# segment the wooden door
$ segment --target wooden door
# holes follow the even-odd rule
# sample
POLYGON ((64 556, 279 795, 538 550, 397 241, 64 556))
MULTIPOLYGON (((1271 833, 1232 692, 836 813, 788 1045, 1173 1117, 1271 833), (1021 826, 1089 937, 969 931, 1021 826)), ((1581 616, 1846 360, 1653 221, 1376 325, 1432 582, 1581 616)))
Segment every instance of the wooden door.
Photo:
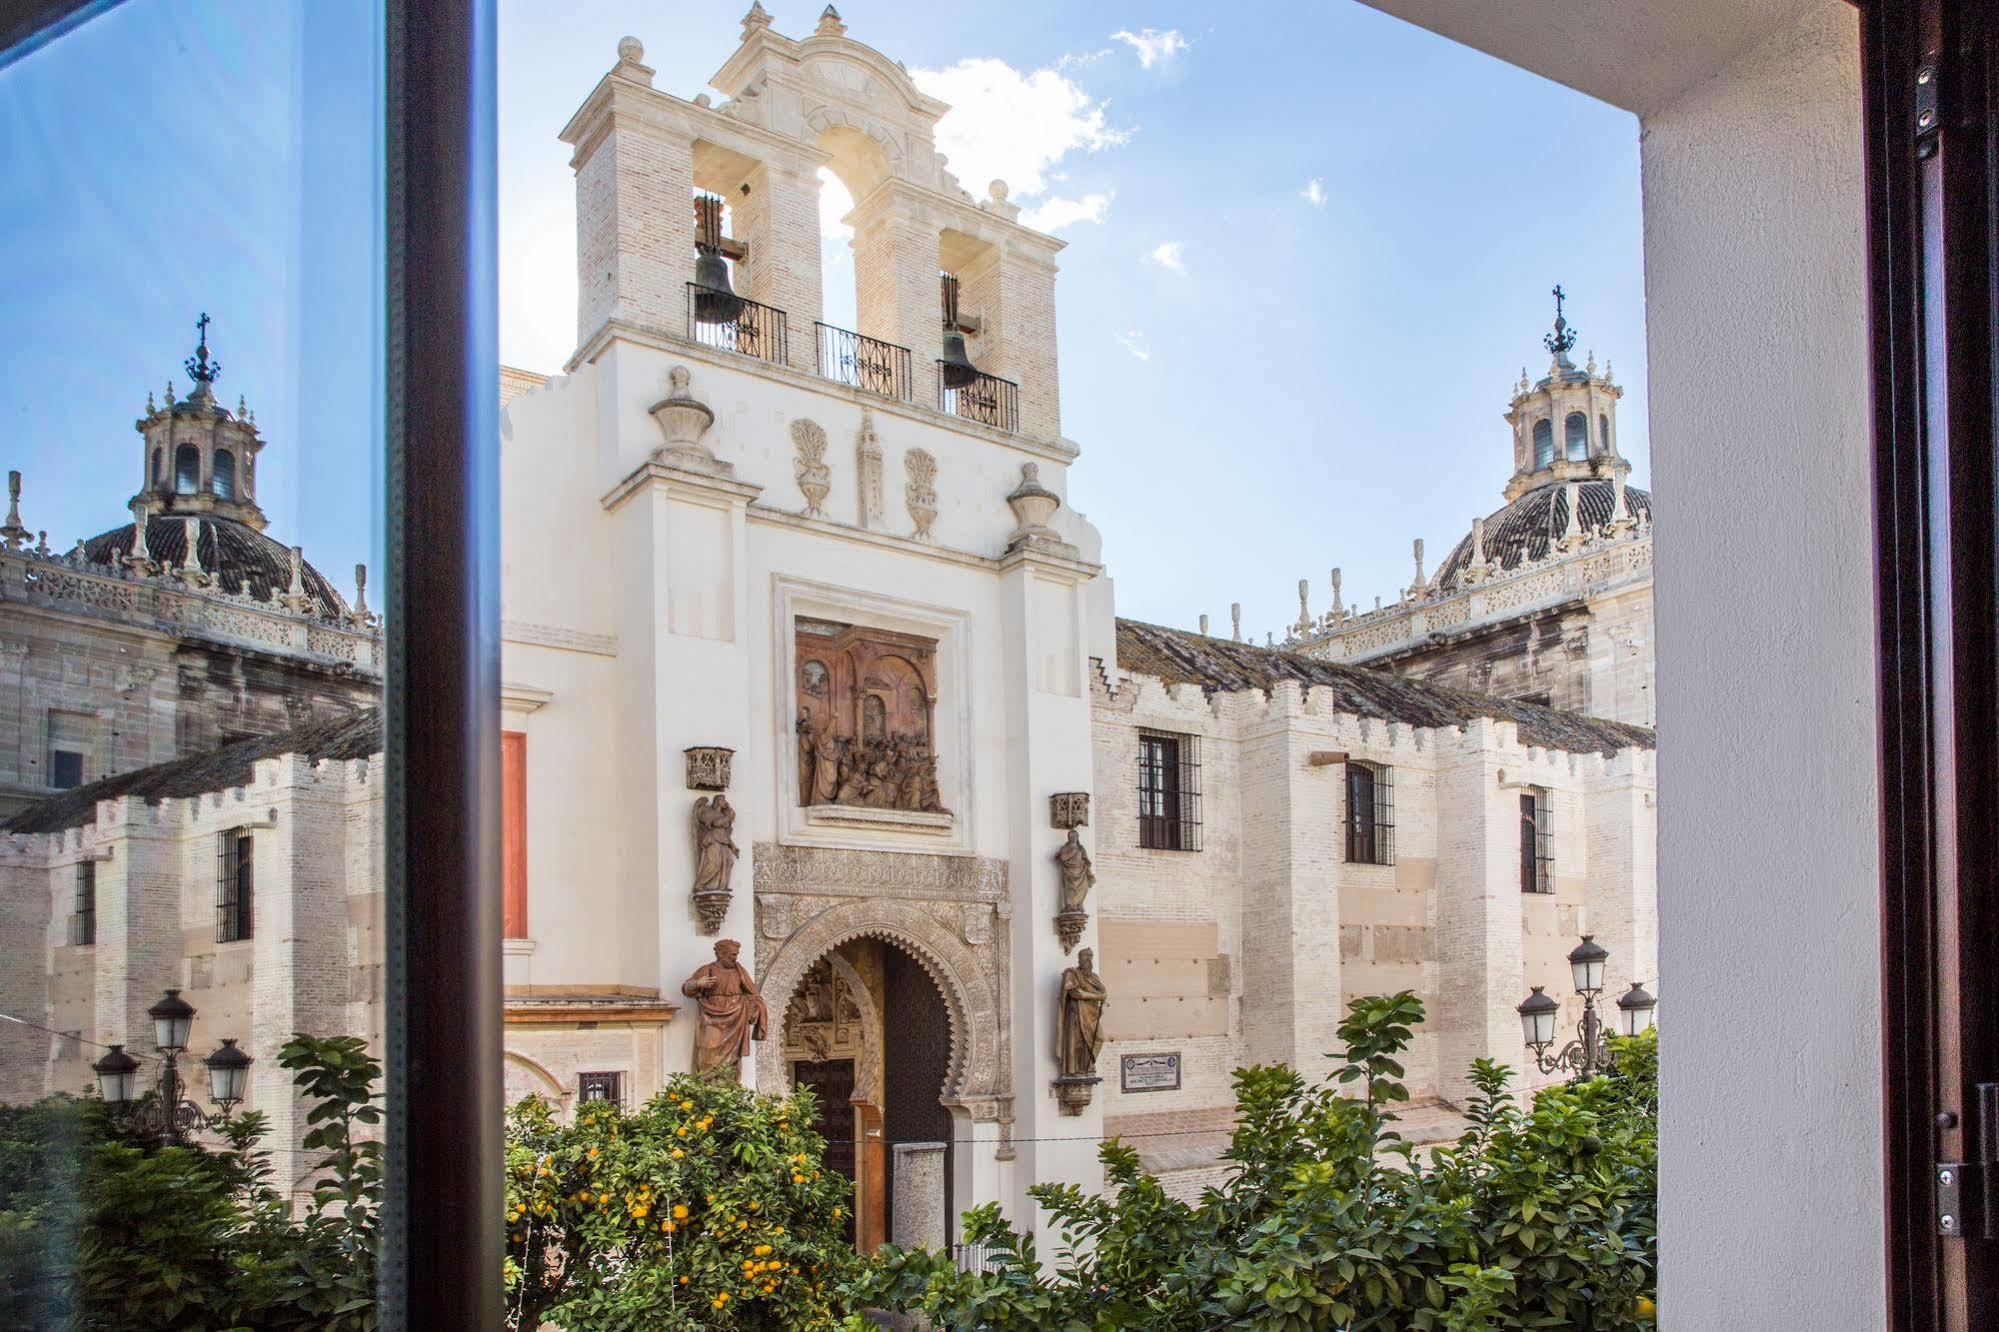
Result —
MULTIPOLYGON (((794 1086, 812 1088, 817 1098, 817 1117, 815 1128, 825 1141, 824 1163, 826 1168, 840 1173, 851 1181, 856 1179, 855 1112, 850 1102, 855 1086, 855 1063, 851 1058, 820 1061, 797 1060, 793 1065, 794 1086)), ((851 1243, 854 1236, 855 1207, 848 1207, 846 1217, 846 1235, 851 1243)))

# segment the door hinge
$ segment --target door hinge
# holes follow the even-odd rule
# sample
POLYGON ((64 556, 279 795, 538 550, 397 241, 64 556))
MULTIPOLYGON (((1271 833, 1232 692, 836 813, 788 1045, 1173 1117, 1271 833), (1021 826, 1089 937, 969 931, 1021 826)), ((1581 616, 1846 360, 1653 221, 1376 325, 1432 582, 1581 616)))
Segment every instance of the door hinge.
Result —
POLYGON ((1924 54, 1915 72, 1914 81, 1914 128, 1916 153, 1919 159, 1927 159, 1936 152, 1941 121, 1941 113, 1938 93, 1940 62, 1935 52, 1924 54))
POLYGON ((1937 1234, 1952 1238, 1999 1238, 1999 1083, 1982 1083, 1976 1088, 1977 1123, 1966 1131, 1976 1130, 1978 1160, 1938 1163, 1934 1169, 1937 1234))

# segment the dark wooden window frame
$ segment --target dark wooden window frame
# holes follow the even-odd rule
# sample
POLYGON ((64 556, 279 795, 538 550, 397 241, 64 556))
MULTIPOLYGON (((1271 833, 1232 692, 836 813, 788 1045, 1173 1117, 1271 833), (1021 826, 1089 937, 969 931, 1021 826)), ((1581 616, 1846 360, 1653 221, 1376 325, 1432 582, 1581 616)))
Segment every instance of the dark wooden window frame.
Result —
POLYGON ((68 941, 73 946, 93 946, 96 941, 96 861, 91 859, 79 860, 75 867, 74 893, 68 931, 68 941))
POLYGON ((1544 788, 1523 788, 1520 793, 1520 888, 1523 894, 1545 895, 1554 892, 1552 866, 1552 823, 1549 793, 1544 788))
POLYGON ((1951 1237, 1940 1233, 1939 1165, 1973 1161, 1999 1138, 1999 1123, 1980 1122, 1977 1088, 1999 1081, 1999 985, 1989 943, 1999 935, 1999 868, 1988 853, 1988 830, 1999 817, 1999 759, 1991 740, 1999 715, 1999 523, 1995 523, 1995 302, 1999 302, 1999 56, 1991 6, 1966 0, 1908 0, 1860 5, 1873 438, 1882 900, 1882 1045, 1887 1306, 1894 1332, 1999 1326, 1999 1240, 1973 1237, 1995 1220, 1975 1213, 1976 1196, 1996 1167, 1986 1164, 1963 1178, 1965 1199, 1951 1237))
POLYGON ((1354 759, 1347 762, 1345 781, 1345 858, 1348 863, 1390 865, 1395 863, 1394 830, 1394 770, 1392 766, 1354 759))
POLYGON ((1137 786, 1140 849, 1194 852, 1202 849, 1201 826, 1200 736, 1143 729, 1139 735, 1137 786))
POLYGON ((254 937, 254 900, 255 894, 254 835, 238 827, 218 834, 217 859, 216 938, 218 943, 246 942, 254 937))

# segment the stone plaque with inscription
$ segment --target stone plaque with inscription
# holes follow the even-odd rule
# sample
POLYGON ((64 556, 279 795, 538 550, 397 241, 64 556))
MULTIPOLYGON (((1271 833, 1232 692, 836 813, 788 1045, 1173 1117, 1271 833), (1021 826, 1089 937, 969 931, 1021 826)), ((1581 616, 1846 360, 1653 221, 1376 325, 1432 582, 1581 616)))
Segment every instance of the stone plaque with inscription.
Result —
POLYGON ((1120 1088, 1125 1093, 1177 1090, 1181 1087, 1181 1056, 1179 1052, 1122 1055, 1120 1059, 1120 1088))

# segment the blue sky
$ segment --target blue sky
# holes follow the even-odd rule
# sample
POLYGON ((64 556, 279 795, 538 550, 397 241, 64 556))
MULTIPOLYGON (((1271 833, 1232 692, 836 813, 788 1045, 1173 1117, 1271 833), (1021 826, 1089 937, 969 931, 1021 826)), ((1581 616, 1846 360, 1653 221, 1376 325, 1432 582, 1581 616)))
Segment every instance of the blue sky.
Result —
MULTIPOLYGON (((1348 601, 1366 604, 1408 583, 1410 538, 1428 539, 1431 567, 1497 497, 1510 465, 1504 402, 1523 365, 1539 374, 1551 285, 1563 282, 1583 348, 1614 361, 1626 389, 1619 434, 1642 486, 1646 468, 1637 126, 1632 117, 1349 2, 1228 12, 1194 4, 1013 4, 999 23, 991 6, 856 0, 842 11, 852 36, 877 47, 958 108, 939 130, 953 169, 976 195, 994 174, 1067 241, 1058 288, 1065 433, 1083 447, 1070 498, 1102 528, 1123 614, 1191 626, 1203 611, 1222 627, 1235 600, 1256 638, 1296 617, 1295 580, 1310 577, 1315 611, 1326 605, 1328 568, 1343 565, 1348 601)), ((27 188, 0 192, 0 311, 14 337, 5 465, 29 472, 26 519, 59 546, 117 523, 139 477, 133 419, 188 352, 193 314, 211 311, 226 400, 247 392, 269 441, 260 482, 274 529, 342 582, 379 540, 374 21, 364 6, 133 0, 0 74, 0 158, 27 188)), ((501 350, 507 363, 556 370, 574 342, 573 188, 559 129, 631 33, 643 41, 659 87, 692 97, 735 46, 743 4, 501 0, 501 350)), ((852 310, 835 230, 827 317, 852 310)), ((769 6, 779 32, 805 35, 818 8, 769 6)))

